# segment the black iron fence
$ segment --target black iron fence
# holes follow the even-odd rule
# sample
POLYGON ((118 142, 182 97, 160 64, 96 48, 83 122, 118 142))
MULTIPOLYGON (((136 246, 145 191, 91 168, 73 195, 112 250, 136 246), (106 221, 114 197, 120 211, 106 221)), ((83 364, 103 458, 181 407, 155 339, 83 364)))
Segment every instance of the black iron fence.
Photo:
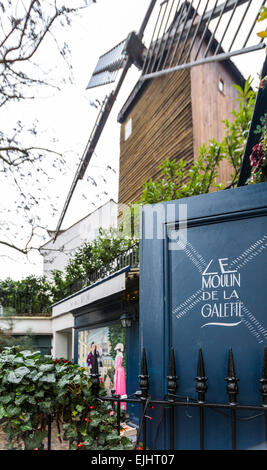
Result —
MULTIPOLYGON (((167 395, 161 400, 153 399, 149 394, 149 377, 147 365, 145 349, 142 350, 141 368, 139 379, 139 388, 141 389, 133 394, 134 398, 126 398, 113 394, 101 399, 112 403, 113 408, 117 416, 117 432, 120 433, 121 425, 121 403, 137 403, 140 407, 140 413, 139 426, 137 436, 136 447, 141 440, 143 450, 147 450, 147 422, 152 418, 147 414, 150 406, 163 406, 169 415, 169 449, 173 451, 175 447, 176 429, 175 416, 174 412, 176 407, 197 407, 199 411, 199 450, 205 450, 205 434, 206 430, 205 421, 205 411, 207 408, 219 411, 226 410, 231 412, 226 414, 229 417, 231 430, 231 450, 237 450, 237 421, 241 419, 238 415, 238 411, 250 410, 258 413, 245 419, 252 419, 263 415, 265 422, 265 446, 267 449, 267 348, 265 348, 263 361, 262 376, 259 381, 260 383, 259 389, 262 397, 262 405, 259 406, 250 404, 244 405, 238 404, 237 398, 239 390, 238 387, 238 378, 236 373, 233 354, 231 349, 229 350, 228 363, 228 373, 226 379, 226 389, 229 399, 228 403, 214 403, 206 401, 206 393, 208 388, 202 351, 199 350, 196 381, 195 387, 197 394, 197 400, 191 398, 178 396, 176 393, 178 386, 178 379, 176 373, 174 350, 171 350, 169 368, 169 374, 167 377, 167 395)), ((91 374, 91 378, 93 382, 93 391, 96 400, 99 399, 98 394, 100 382, 98 368, 97 358, 95 355, 91 374)))

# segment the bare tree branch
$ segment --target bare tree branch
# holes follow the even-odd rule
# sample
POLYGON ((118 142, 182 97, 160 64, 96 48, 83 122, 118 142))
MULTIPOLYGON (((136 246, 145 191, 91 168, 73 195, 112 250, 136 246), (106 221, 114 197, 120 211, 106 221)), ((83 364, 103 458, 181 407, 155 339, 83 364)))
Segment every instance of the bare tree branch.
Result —
MULTIPOLYGON (((59 29, 56 25, 64 28, 69 26, 74 15, 88 6, 84 0, 61 0, 60 7, 55 0, 19 0, 15 2, 9 1, 0 3, 0 7, 3 13, 0 17, 0 62, 1 66, 0 87, 0 108, 2 115, 0 135, 0 183, 2 188, 8 188, 9 204, 0 226, 0 246, 10 249, 27 256, 32 250, 40 252, 38 245, 38 238, 43 231, 43 239, 47 236, 46 228, 36 222, 41 221, 41 207, 50 212, 53 217, 56 213, 57 209, 47 190, 47 185, 62 169, 66 168, 65 155, 61 150, 52 145, 42 142, 38 125, 35 121, 27 125, 25 121, 25 115, 21 113, 19 105, 27 99, 33 99, 37 97, 37 87, 50 86, 56 90, 60 90, 60 84, 65 82, 65 69, 61 80, 53 80, 51 72, 43 71, 40 65, 40 54, 45 44, 51 44, 50 33, 57 45, 57 49, 65 61, 67 70, 71 73, 71 62, 67 60, 69 52, 66 44, 59 41, 57 37, 59 29), (12 116, 16 116, 16 122, 10 125, 12 116), (8 117, 6 126, 4 111, 8 117), (13 226, 13 220, 17 225, 17 230, 13 226)), ((3 197, 1 203, 4 208, 3 197)))

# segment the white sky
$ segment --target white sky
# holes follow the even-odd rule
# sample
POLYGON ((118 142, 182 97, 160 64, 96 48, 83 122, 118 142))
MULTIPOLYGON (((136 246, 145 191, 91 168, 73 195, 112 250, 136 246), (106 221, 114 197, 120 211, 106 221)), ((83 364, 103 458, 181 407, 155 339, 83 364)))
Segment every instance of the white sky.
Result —
MULTIPOLYGON (((49 229, 55 229, 72 181, 76 166, 85 147, 98 112, 89 102, 97 99, 101 99, 115 87, 112 85, 86 90, 87 84, 93 71, 99 56, 124 39, 131 30, 137 32, 151 0, 97 0, 97 4, 93 4, 83 11, 82 17, 75 19, 70 29, 66 30, 65 40, 71 48, 73 70, 75 85, 67 84, 61 92, 29 102, 24 105, 23 119, 30 122, 35 115, 39 119, 42 130, 41 139, 46 147, 48 140, 54 137, 58 140, 56 145, 59 150, 67 151, 69 171, 64 175, 56 173, 55 178, 46 189, 58 210, 54 217, 47 205, 41 204, 40 212, 43 223, 47 223, 49 229)), ((119 145, 120 126, 117 122, 117 115, 137 80, 139 75, 136 69, 132 66, 125 80, 119 95, 86 173, 84 180, 79 182, 61 228, 66 228, 111 198, 117 200, 118 191, 119 145), (86 181, 89 175, 96 179, 99 186, 95 187, 86 181), (106 169, 108 165, 112 166, 116 173, 106 169)), ((29 255, 28 259, 4 248, 0 248, 1 259, 0 264, 0 280, 8 276, 18 279, 30 274, 42 274, 42 257, 35 252, 29 255)), ((246 78, 249 74, 256 77, 260 71, 264 58, 264 51, 249 54, 233 59, 246 78)), ((38 59, 45 70, 56 66, 53 62, 52 43, 48 47, 44 44, 40 49, 38 59)), ((64 63, 57 62, 56 74, 64 74, 64 63)), ((6 192, 11 190, 1 185, 1 200, 4 201, 6 192)), ((146 31, 148 37, 151 28, 146 31)), ((43 244, 45 240, 38 243, 43 244)))

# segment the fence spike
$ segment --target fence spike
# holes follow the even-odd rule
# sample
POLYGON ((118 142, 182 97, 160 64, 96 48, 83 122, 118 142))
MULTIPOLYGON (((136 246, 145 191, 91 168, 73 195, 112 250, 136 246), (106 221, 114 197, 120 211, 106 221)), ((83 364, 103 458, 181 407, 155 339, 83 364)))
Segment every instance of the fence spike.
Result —
POLYGON ((228 377, 236 377, 236 373, 234 361, 232 349, 230 347, 228 358, 228 377))
POLYGON ((265 346, 264 350, 264 354, 262 372, 262 376, 260 380, 261 385, 260 387, 260 391, 262 395, 263 402, 263 406, 267 406, 267 349, 265 346))
POLYGON ((141 390, 143 398, 148 396, 149 382, 149 378, 147 364, 145 348, 143 348, 142 352, 141 365, 141 369, 139 377, 139 386, 141 390))
POLYGON ((198 358, 198 362, 197 373, 198 377, 204 377, 205 375, 205 371, 203 355, 201 347, 199 350, 198 358))
POLYGON ((238 385, 237 383, 239 379, 237 378, 236 373, 233 355, 232 349, 229 350, 228 359, 228 375, 225 379, 227 382, 227 392, 229 396, 229 400, 230 404, 236 404, 237 400, 238 389, 238 385))
POLYGON ((171 348, 170 358, 169 367, 169 374, 167 377, 167 389, 170 401, 174 401, 174 398, 172 397, 175 393, 178 386, 176 372, 175 357, 173 348, 171 348))
POLYGON ((144 347, 142 351, 141 366, 141 375, 148 375, 147 363, 146 356, 145 348, 144 347))
POLYGON ((267 379, 267 347, 265 347, 264 350, 264 357, 262 371, 262 377, 263 379, 267 379))
POLYGON ((205 400, 205 394, 208 388, 206 382, 207 382, 207 378, 205 374, 205 369, 203 355, 201 347, 199 350, 198 359, 197 371, 196 384, 196 390, 198 394, 198 401, 200 402, 204 402, 205 400))
POLYGON ((169 376, 176 376, 176 368, 174 352, 174 348, 171 348, 170 360, 169 365, 169 376))

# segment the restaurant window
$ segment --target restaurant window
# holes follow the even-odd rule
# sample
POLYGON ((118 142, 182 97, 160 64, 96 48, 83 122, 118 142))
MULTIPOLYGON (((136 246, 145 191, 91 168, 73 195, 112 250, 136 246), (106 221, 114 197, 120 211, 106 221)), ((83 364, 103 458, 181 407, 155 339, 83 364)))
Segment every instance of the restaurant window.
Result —
POLYGON ((104 385, 108 393, 111 394, 111 390, 115 390, 115 393, 122 396, 126 394, 126 351, 125 330, 120 323, 93 329, 88 329, 80 331, 78 335, 78 362, 81 367, 85 367, 90 375, 92 364, 93 353, 96 351, 100 376, 100 380, 104 385))

